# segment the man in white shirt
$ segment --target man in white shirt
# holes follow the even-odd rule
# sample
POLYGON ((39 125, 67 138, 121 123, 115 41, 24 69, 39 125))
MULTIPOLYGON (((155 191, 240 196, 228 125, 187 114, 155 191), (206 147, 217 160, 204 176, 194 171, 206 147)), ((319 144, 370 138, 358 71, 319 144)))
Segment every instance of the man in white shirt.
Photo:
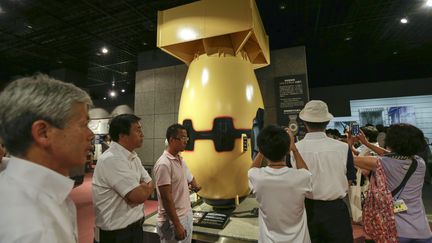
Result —
POLYGON ((293 136, 289 131, 285 131, 281 128, 276 126, 270 125, 263 129, 259 134, 257 140, 258 146, 260 151, 255 158, 251 168, 248 173, 250 187, 260 205, 259 208, 259 243, 274 242, 310 242, 310 240, 304 203, 305 196, 312 191, 311 177, 311 173, 309 172, 295 145, 293 136), (297 166, 298 170, 287 167, 285 157, 289 149, 296 158, 297 166), (268 163, 267 167, 260 168, 264 156, 268 163))
POLYGON ((41 74, 20 79, 10 83, 0 95, 0 136, 5 145, 8 152, 12 156, 6 168, 0 175, 0 242, 41 243, 51 242, 74 243, 78 241, 75 206, 68 196, 74 185, 74 181, 68 178, 69 170, 75 166, 84 165, 94 135, 88 127, 88 108, 92 102, 87 93, 72 84, 64 83, 41 74))
MULTIPOLYGON (((328 111, 327 104, 319 100, 311 100, 305 106, 298 116, 304 121, 307 132, 306 136, 300 141, 296 145, 308 168, 312 175, 312 193, 308 195, 305 201, 310 237, 312 242, 336 242, 340 243, 353 242, 353 237, 350 217, 347 206, 343 200, 346 196, 349 184, 348 180, 355 181, 355 172, 353 161, 352 153, 347 144, 331 138, 327 137, 325 133, 326 126, 333 117, 328 111)), ((297 158, 291 157, 293 167, 295 167, 297 158)))
POLYGON ((134 150, 142 146, 144 136, 141 126, 139 122, 140 118, 131 114, 123 114, 113 118, 110 123, 109 134, 112 139, 110 146, 99 158, 94 171, 92 186, 93 199, 96 219, 96 225, 99 230, 99 243, 112 243, 116 242, 127 243, 143 243, 143 235, 142 226, 144 219, 144 202, 151 194, 154 188, 151 178, 143 166, 139 158, 134 150))
POLYGON ((189 185, 194 192, 200 191, 200 187, 190 172, 185 162, 179 153, 185 150, 187 143, 189 139, 185 127, 179 124, 173 124, 167 129, 166 136, 168 146, 156 163, 154 167, 154 175, 157 187, 157 193, 159 204, 158 208, 157 227, 157 231, 160 237, 161 243, 172 243, 176 242, 189 243, 192 241, 192 229, 193 223, 191 206, 189 192, 189 185))

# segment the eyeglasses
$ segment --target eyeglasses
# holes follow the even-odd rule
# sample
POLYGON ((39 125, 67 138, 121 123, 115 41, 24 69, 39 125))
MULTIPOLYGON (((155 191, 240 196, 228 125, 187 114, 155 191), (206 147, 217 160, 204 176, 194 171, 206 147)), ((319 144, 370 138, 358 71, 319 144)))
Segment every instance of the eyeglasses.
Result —
POLYGON ((175 139, 180 140, 186 142, 190 141, 189 140, 189 137, 183 137, 177 138, 177 137, 173 139, 175 139))

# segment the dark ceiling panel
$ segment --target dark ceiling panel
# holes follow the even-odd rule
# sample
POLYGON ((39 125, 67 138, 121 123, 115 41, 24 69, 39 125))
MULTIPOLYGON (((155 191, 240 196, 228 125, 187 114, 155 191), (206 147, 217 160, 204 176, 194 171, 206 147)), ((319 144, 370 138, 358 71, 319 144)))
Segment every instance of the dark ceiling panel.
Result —
MULTIPOLYGON (((428 77, 432 75, 432 8, 423 8, 425 1, 418 0, 256 0, 265 28, 269 36, 271 50, 301 45, 306 45, 310 87, 361 82, 367 82, 428 77), (405 16, 409 19, 409 23, 405 25, 400 24, 400 18, 405 16)), ((123 0, 115 1, 93 0, 5 0, 0 3, 0 80, 7 81, 19 75, 27 75, 38 71, 47 72, 64 68, 74 70, 87 75, 87 81, 83 85, 88 88, 94 97, 103 97, 115 79, 116 85, 122 85, 133 92, 138 53, 156 48, 157 11, 193 2, 189 0, 123 0), (102 54, 100 49, 104 46, 110 49, 108 54, 102 54)))

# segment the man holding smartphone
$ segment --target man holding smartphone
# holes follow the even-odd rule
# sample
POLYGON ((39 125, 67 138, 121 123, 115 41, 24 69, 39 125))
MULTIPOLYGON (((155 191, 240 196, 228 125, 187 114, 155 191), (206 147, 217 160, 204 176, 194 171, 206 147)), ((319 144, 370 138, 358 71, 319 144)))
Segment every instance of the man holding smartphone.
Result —
MULTIPOLYGON (((302 141, 295 143, 307 166, 312 174, 312 193, 306 196, 305 205, 311 242, 353 242, 353 237, 350 217, 347 206, 343 200, 346 196, 348 190, 349 180, 355 180, 355 169, 353 163, 352 153, 347 144, 331 138, 327 137, 325 133, 326 126, 333 117, 328 111, 327 104, 319 100, 310 100, 305 106, 298 116, 302 119, 308 132, 302 141)), ((294 156, 291 156, 291 164, 295 167, 296 165, 294 156)))

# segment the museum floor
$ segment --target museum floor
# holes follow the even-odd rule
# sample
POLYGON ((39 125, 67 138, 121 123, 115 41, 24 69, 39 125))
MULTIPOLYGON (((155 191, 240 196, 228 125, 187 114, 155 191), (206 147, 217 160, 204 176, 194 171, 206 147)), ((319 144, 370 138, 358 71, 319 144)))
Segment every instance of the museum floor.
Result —
MULTIPOLYGON (((77 215, 79 235, 79 243, 92 243, 94 234, 93 230, 94 224, 94 213, 92 205, 91 188, 91 181, 92 173, 87 173, 84 180, 83 184, 73 189, 71 196, 76 205, 77 209, 77 215)), ((425 185, 423 189, 423 199, 429 219, 432 220, 432 185, 425 185)), ((357 225, 353 225, 353 231, 355 242, 364 242, 365 236, 362 227, 357 225)), ((145 214, 148 215, 154 212, 157 208, 157 201, 149 200, 145 202, 145 214)))

